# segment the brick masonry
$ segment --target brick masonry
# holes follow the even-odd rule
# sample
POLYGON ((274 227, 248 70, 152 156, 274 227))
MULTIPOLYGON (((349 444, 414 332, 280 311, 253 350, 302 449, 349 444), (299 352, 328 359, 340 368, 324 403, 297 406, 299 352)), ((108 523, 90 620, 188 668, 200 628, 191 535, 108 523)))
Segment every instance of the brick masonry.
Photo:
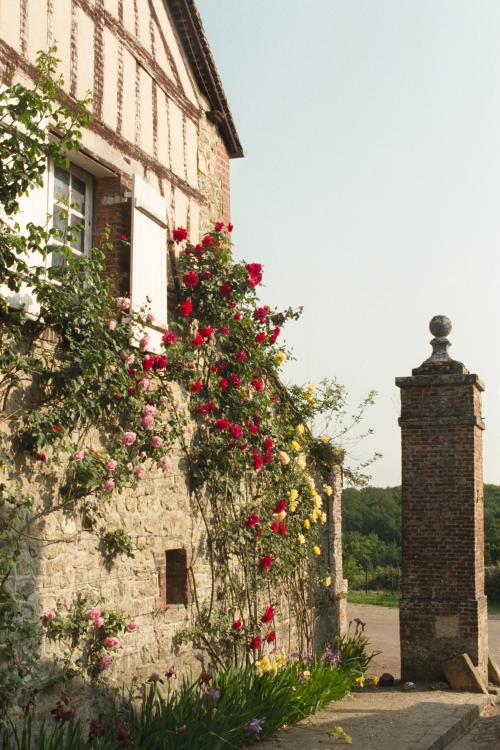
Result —
POLYGON ((442 360, 428 361, 414 370, 412 376, 397 378, 396 383, 401 392, 402 478, 402 591, 400 612, 401 666, 403 680, 430 680, 442 677, 442 662, 464 652, 468 654, 484 678, 487 673, 488 646, 487 637, 487 603, 484 591, 484 527, 482 449, 483 421, 481 415, 481 392, 485 389, 478 376, 470 374, 461 364, 445 356, 442 360))

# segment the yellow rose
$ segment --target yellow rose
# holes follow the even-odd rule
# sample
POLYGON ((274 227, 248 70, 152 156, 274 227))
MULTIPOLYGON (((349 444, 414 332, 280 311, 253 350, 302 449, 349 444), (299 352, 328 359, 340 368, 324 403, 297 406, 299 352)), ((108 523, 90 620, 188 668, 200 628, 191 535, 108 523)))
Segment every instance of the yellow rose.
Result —
POLYGON ((372 682, 374 686, 378 686, 379 682, 379 678, 376 676, 375 675, 372 679, 372 682))
POLYGON ((289 498, 290 502, 295 502, 293 501, 297 500, 299 494, 297 490, 296 489, 292 489, 287 493, 289 498))
POLYGON ((321 550, 319 546, 318 545, 314 545, 313 550, 312 548, 313 553, 315 556, 319 556, 321 554, 321 550))
POLYGON ((289 502, 289 509, 291 513, 294 513, 296 511, 297 507, 297 502, 294 500, 289 502))
POLYGON ((300 452, 301 448, 300 444, 295 440, 293 440, 290 445, 291 445, 292 449, 297 452, 300 452))
POLYGON ((313 504, 316 509, 319 510, 322 508, 322 498, 318 495, 316 495, 313 499, 313 504))
POLYGON ((355 679, 356 684, 363 689, 365 681, 365 677, 364 676, 360 676, 355 679))
POLYGON ((323 581, 324 586, 326 587, 330 587, 332 583, 332 578, 329 576, 327 576, 323 581))
POLYGON ((303 523, 303 526, 306 530, 310 528, 310 523, 309 519, 306 518, 303 523))
POLYGON ((333 494, 333 490, 331 486, 326 484, 324 485, 323 486, 323 491, 327 496, 331 496, 333 494))
POLYGON ((330 442, 330 440, 329 436, 324 434, 320 438, 321 441, 326 444, 330 442))
POLYGON ((296 455, 295 461, 299 468, 304 469, 305 469, 306 465, 306 457, 304 453, 302 453, 297 456, 296 455))
POLYGON ((297 539, 299 544, 301 545, 305 543, 305 536, 301 533, 299 532, 297 535, 297 539))
POLYGON ((276 363, 280 365, 284 363, 286 360, 286 355, 282 352, 277 352, 274 358, 276 363))
POLYGON ((296 426, 295 431, 296 435, 300 437, 301 436, 304 434, 305 428, 303 424, 300 424, 296 426))
POLYGON ((310 383, 306 386, 306 391, 314 392, 317 388, 316 384, 310 383))
POLYGON ((310 497, 316 497, 318 493, 315 487, 310 487, 309 491, 310 497))
POLYGON ((345 744, 352 744, 352 738, 349 734, 345 733, 342 736, 342 740, 344 743, 345 744))
POLYGON ((307 396, 306 399, 307 400, 309 404, 314 405, 316 403, 316 399, 315 398, 311 396, 307 396))
POLYGON ((283 451, 279 451, 277 455, 278 455, 278 460, 283 464, 281 465, 286 465, 291 461, 290 457, 287 453, 283 451))
POLYGON ((320 518, 321 523, 324 524, 327 522, 327 514, 324 512, 322 512, 320 518))

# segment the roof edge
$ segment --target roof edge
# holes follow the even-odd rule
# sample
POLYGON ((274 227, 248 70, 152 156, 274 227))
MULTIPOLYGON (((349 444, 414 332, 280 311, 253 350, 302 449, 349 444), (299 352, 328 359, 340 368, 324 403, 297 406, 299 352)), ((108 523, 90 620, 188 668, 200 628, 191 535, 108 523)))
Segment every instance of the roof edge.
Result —
POLYGON ((165 0, 170 11, 197 84, 210 103, 211 111, 208 115, 210 120, 217 125, 226 146, 230 158, 243 158, 244 152, 229 107, 199 12, 194 0, 165 0))

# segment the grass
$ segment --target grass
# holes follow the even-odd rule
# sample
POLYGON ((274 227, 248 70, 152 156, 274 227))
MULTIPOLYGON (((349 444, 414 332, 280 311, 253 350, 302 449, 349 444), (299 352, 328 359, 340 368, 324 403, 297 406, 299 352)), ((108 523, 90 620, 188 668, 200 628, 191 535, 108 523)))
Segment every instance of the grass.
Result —
MULTIPOLYGON (((366 593, 363 591, 352 591, 348 593, 348 601, 357 604, 366 604, 382 606, 392 608, 399 608, 399 594, 385 591, 369 591, 366 593)), ((488 610, 489 614, 500 614, 500 602, 488 600, 488 610)))

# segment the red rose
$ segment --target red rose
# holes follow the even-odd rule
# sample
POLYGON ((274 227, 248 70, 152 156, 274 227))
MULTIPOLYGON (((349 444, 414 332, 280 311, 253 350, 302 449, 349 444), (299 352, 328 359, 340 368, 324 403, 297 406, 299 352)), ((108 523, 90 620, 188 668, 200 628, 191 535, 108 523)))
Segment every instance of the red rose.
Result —
POLYGON ((223 326, 219 328, 219 332, 223 335, 226 336, 230 334, 230 330, 227 326, 223 326))
POLYGON ((261 469, 263 464, 263 460, 258 450, 257 449, 253 449, 252 453, 254 470, 258 471, 261 469))
POLYGON ((38 461, 45 462, 46 460, 46 454, 43 452, 41 451, 37 453, 36 458, 38 461))
POLYGON ((166 355, 155 355, 154 358, 154 369, 157 370, 162 370, 166 368, 168 361, 166 355))
POLYGON ((144 371, 148 371, 152 369, 155 363, 155 359, 154 355, 147 355, 143 358, 142 362, 142 366, 144 371))
POLYGON ((195 249, 198 251, 202 251, 203 249, 203 247, 201 243, 197 243, 199 244, 196 244, 195 249))
POLYGON ((204 338, 208 339, 213 334, 214 330, 211 326, 207 326, 199 329, 199 334, 204 338))
POLYGON ((247 519, 245 526, 248 528, 252 528, 259 525, 260 521, 260 520, 259 516, 255 514, 251 514, 247 519))
POLYGON ((205 404, 200 404, 197 408, 196 410, 198 414, 200 414, 204 415, 208 413, 208 406, 205 404))
POLYGON ((179 227, 175 229, 174 229, 172 235, 173 233, 173 237, 174 241, 178 243, 184 240, 188 237, 188 233, 186 229, 183 227, 179 227))
POLYGON ((251 640, 249 644, 250 649, 254 651, 256 651, 261 648, 262 644, 262 640, 260 636, 254 636, 251 640))
POLYGON ((274 642, 276 638, 276 634, 275 631, 269 631, 269 632, 266 637, 266 640, 269 644, 274 642))
POLYGON ((216 364, 212 364, 210 367, 211 372, 213 373, 217 373, 219 368, 218 367, 216 364))
POLYGON ((121 241, 128 241, 128 237, 127 237, 126 233, 122 233, 121 236, 121 241))
POLYGON ((259 332, 255 337, 255 342, 258 346, 266 340, 266 336, 265 332, 259 332))
POLYGON ((238 310, 234 315, 234 319, 238 321, 241 319, 241 314, 238 310))
POLYGON ((253 378, 251 381, 251 385, 259 392, 261 392, 263 388, 263 384, 261 380, 258 378, 253 378))
POLYGON ((252 287, 255 287, 262 282, 262 265, 257 263, 252 263, 245 265, 249 275, 247 280, 247 284, 252 287))
POLYGON ((278 523, 277 521, 273 521, 272 525, 271 523, 271 528, 272 532, 276 534, 278 531, 278 523))
POLYGON ((230 427, 230 431, 233 438, 237 440, 241 439, 243 436, 243 432, 241 426, 238 424, 232 424, 230 427))
POLYGON ((232 373, 230 377, 231 377, 231 381, 232 385, 236 388, 240 386, 241 384, 241 379, 239 375, 235 373, 232 373))
POLYGON ((222 297, 227 297, 231 294, 232 288, 231 284, 227 283, 225 283, 225 284, 221 286, 219 290, 222 297))
POLYGON ((234 309, 236 305, 236 301, 231 299, 228 304, 229 304, 230 309, 234 309))
POLYGON ((258 528, 256 532, 256 536, 260 538, 261 537, 262 537, 263 532, 262 528, 258 528))
POLYGON ((246 426, 247 430, 252 434, 257 434, 258 430, 258 426, 253 423, 247 423, 246 426))
POLYGON ((194 393, 198 393, 198 392, 203 386, 203 385, 202 381, 198 379, 191 387, 191 392, 194 393))
POLYGON ((216 404, 214 401, 210 401, 207 405, 207 411, 209 412, 213 412, 216 408, 216 404))
POLYGON ((239 618, 238 620, 235 620, 232 625, 232 629, 236 631, 236 632, 240 630, 242 626, 242 622, 239 618))
POLYGON ((202 275, 201 273, 203 279, 207 279, 211 278, 212 274, 208 268, 204 268, 202 271, 202 275))
POLYGON ((130 367, 128 370, 129 375, 134 376, 137 372, 137 368, 133 367, 130 367))
POLYGON ((202 335, 198 333, 192 340, 191 338, 191 344, 198 347, 202 346, 204 342, 203 336, 202 335))
POLYGON ((229 426, 229 420, 225 418, 220 418, 215 421, 215 425, 216 429, 221 430, 226 430, 229 426))
POLYGON ((229 381, 225 378, 221 378, 221 379, 219 382, 219 386, 224 392, 229 386, 229 381))
POLYGON ((129 396, 130 395, 136 395, 136 387, 134 386, 130 386, 128 389, 129 396))
POLYGON ((186 287, 192 288, 196 287, 199 282, 199 278, 197 274, 194 270, 188 270, 183 276, 183 282, 186 287))
POLYGON ((220 221, 215 223, 214 230, 216 233, 220 233, 223 230, 224 226, 224 222, 220 222, 220 221))
POLYGON ((174 344, 177 340, 178 338, 172 331, 166 330, 163 335, 162 338, 162 342, 167 346, 174 344))
POLYGON ((268 554, 263 556, 259 558, 259 564, 263 571, 268 571, 271 566, 273 562, 273 558, 272 555, 268 554))
POLYGON ((264 444, 266 452, 270 452, 273 447, 273 440, 269 437, 267 437, 264 442, 264 444))
POLYGON ((264 324, 266 320, 269 311, 269 307, 267 306, 263 306, 263 307, 255 309, 253 315, 253 319, 257 321, 262 324, 264 324))
POLYGON ((248 357, 248 353, 244 350, 240 350, 236 355, 236 359, 241 362, 243 362, 247 361, 248 357))
POLYGON ((215 244, 215 240, 212 236, 208 235, 205 235, 202 239, 202 244, 205 246, 212 246, 215 244))
POLYGON ((182 316, 187 317, 192 313, 193 307, 192 303, 190 298, 187 298, 179 307, 179 311, 182 316))
POLYGON ((280 499, 277 504, 274 510, 274 513, 280 513, 286 510, 286 504, 285 500, 281 499, 280 499))
POLYGON ((278 531, 280 536, 285 536, 286 532, 286 527, 284 523, 285 522, 280 521, 278 525, 278 531))
POLYGON ((273 457, 271 452, 266 452, 264 456, 264 463, 267 465, 271 462, 273 457))
POLYGON ((57 424, 53 424, 55 425, 52 425, 52 430, 57 433, 61 432, 61 425, 57 424))
POLYGON ((227 230, 230 234, 233 230, 234 226, 232 223, 228 223, 227 228, 227 230))
POLYGON ((276 327, 271 333, 269 336, 269 340, 270 344, 274 344, 279 336, 281 331, 280 327, 276 327))
POLYGON ((271 622, 274 618, 275 614, 275 610, 272 606, 268 606, 265 611, 261 619, 262 624, 263 623, 267 623, 271 622))

